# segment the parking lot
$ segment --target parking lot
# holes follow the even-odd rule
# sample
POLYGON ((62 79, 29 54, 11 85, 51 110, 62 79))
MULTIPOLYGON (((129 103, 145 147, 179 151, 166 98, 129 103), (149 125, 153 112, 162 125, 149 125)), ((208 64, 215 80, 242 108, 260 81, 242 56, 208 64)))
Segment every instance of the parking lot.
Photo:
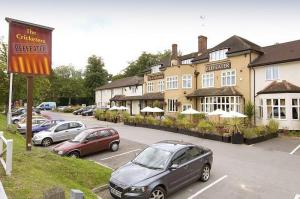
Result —
MULTIPOLYGON (((112 127, 119 131, 121 138, 120 150, 116 152, 105 152, 85 157, 87 159, 95 161, 105 166, 115 169, 134 158, 136 153, 151 144, 163 140, 181 140, 208 147, 214 151, 214 161, 211 173, 211 178, 207 183, 197 182, 192 184, 170 196, 171 199, 198 198, 217 199, 215 198, 250 199, 254 198, 261 199, 267 198, 278 199, 295 199, 299 198, 300 190, 300 147, 300 139, 294 138, 279 137, 265 142, 252 145, 234 145, 208 140, 157 130, 134 127, 98 121, 91 117, 75 116, 71 114, 67 114, 47 112, 52 118, 63 118, 66 120, 79 120, 85 123, 88 127, 99 126, 107 126, 112 127)), ((98 195, 104 199, 111 198, 108 193, 103 192, 98 195)))

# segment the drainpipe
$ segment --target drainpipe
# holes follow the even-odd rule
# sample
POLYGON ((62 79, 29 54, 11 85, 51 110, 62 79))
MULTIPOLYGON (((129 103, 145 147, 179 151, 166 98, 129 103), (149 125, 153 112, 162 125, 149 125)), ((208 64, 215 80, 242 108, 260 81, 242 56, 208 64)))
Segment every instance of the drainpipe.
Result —
MULTIPOLYGON (((196 87, 195 85, 195 90, 197 90, 198 86, 197 88, 198 82, 198 78, 199 72, 198 72, 195 70, 194 74, 196 79, 195 81, 196 87)), ((196 100, 196 104, 195 109, 198 110, 198 97, 196 97, 195 100, 196 100)))
MULTIPOLYGON (((256 91, 255 93, 256 89, 255 80, 256 78, 255 73, 255 69, 252 67, 251 67, 253 71, 253 98, 254 112, 254 116, 253 116, 254 118, 253 123, 254 121, 254 125, 256 125, 256 101, 255 103, 256 91)), ((252 61, 251 51, 250 52, 250 65, 252 61)), ((250 72, 250 76, 251 78, 251 74, 250 72)))

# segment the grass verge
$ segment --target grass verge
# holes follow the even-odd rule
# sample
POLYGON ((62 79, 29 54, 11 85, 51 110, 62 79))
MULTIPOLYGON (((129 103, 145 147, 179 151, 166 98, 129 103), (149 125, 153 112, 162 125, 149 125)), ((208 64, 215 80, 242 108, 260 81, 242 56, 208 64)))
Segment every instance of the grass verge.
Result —
POLYGON ((33 147, 31 152, 27 152, 25 149, 25 140, 19 133, 12 133, 5 131, 6 127, 6 119, 4 115, 0 114, 0 131, 4 131, 5 138, 9 139, 13 139, 13 167, 12 176, 6 176, 3 167, 0 168, 0 179, 9 198, 14 199, 25 199, 29 198, 33 199, 38 198, 43 198, 44 191, 54 187, 60 187, 64 189, 66 194, 66 198, 70 198, 70 189, 78 189, 84 192, 85 198, 97 198, 97 196, 90 190, 96 187, 107 183, 110 176, 111 170, 108 169, 90 161, 65 157, 61 157, 53 153, 46 149, 39 147, 33 147))

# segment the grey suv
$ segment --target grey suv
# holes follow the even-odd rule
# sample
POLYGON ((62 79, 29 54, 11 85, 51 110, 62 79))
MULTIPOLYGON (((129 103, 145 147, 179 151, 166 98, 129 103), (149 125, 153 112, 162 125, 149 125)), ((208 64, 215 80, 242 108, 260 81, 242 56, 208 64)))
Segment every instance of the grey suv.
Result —
POLYGON ((152 145, 140 153, 135 159, 121 167, 112 173, 110 181, 109 191, 114 198, 123 198, 164 199, 170 194, 176 191, 194 181, 200 180, 206 182, 210 177, 210 171, 213 160, 213 154, 211 150, 206 148, 187 143, 175 141, 163 141, 152 145))

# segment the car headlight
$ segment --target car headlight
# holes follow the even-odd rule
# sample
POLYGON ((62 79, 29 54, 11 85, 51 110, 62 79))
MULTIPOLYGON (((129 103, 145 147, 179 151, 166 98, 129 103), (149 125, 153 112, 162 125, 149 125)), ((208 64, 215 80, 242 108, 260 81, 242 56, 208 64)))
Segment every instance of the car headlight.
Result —
POLYGON ((64 151, 58 151, 58 155, 63 155, 64 153, 64 151))
POLYGON ((130 192, 137 192, 135 193, 145 192, 146 191, 146 187, 136 187, 134 186, 130 188, 130 192))
POLYGON ((42 137, 39 135, 34 135, 33 139, 40 139, 42 137))

